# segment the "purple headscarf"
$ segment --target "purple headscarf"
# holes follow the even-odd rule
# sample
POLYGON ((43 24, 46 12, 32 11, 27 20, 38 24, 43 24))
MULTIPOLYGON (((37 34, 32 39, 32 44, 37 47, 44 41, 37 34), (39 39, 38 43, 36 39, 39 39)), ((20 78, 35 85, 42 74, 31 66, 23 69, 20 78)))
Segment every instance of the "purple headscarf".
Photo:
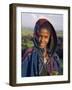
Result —
POLYGON ((52 55, 54 52, 56 48, 57 42, 57 36, 54 28, 52 24, 46 19, 40 19, 36 22, 34 30, 34 36, 33 34, 34 38, 33 36, 34 40, 34 43, 35 47, 39 48, 39 33, 42 27, 43 28, 44 28, 48 30, 48 32, 49 30, 51 34, 49 42, 47 46, 49 54, 52 55))

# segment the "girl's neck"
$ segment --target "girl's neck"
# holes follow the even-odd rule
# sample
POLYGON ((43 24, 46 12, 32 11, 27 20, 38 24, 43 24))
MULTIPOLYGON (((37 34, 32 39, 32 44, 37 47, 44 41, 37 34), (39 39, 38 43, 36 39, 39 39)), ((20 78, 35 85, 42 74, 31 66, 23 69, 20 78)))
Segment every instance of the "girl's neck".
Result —
POLYGON ((43 58, 48 57, 48 53, 46 48, 45 47, 43 55, 45 57, 43 58))
POLYGON ((47 50, 48 49, 46 49, 43 55, 44 60, 43 58, 44 62, 45 63, 49 62, 49 56, 47 50))

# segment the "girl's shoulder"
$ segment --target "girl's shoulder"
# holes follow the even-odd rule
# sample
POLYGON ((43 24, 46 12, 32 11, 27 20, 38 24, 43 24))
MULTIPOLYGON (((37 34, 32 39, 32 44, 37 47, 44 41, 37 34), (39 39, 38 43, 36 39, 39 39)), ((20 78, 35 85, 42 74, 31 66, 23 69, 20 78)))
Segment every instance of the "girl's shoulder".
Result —
POLYGON ((27 48, 23 54, 22 59, 23 61, 27 56, 31 55, 31 54, 33 50, 33 48, 28 48, 28 50, 27 48))
POLYGON ((26 49, 24 52, 22 56, 22 60, 23 60, 27 57, 31 56, 32 54, 36 54, 37 50, 33 47, 26 49))

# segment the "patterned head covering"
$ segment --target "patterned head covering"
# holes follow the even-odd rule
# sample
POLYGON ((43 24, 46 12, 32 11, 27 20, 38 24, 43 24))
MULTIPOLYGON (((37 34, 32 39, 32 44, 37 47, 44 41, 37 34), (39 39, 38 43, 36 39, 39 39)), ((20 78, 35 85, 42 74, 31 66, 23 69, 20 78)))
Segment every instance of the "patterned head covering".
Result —
POLYGON ((47 29, 50 33, 50 37, 47 47, 49 53, 51 56, 54 52, 56 48, 57 42, 57 36, 54 28, 50 22, 46 19, 39 19, 36 23, 35 25, 33 39, 34 37, 33 42, 34 40, 34 46, 37 48, 39 48, 39 33, 42 28, 43 28, 47 29))

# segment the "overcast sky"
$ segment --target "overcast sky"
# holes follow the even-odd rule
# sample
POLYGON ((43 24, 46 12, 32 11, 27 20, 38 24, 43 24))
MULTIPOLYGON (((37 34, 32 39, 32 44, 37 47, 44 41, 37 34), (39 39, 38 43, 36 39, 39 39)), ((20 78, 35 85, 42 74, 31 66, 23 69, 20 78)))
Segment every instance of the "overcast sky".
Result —
POLYGON ((60 31, 58 30, 62 31, 63 29, 63 15, 61 14, 52 14, 48 13, 50 14, 46 13, 48 14, 44 14, 30 13, 21 13, 21 19, 22 27, 27 27, 35 29, 34 28, 35 24, 38 19, 41 18, 45 18, 49 20, 52 24, 54 26, 55 30, 57 30, 60 31))

